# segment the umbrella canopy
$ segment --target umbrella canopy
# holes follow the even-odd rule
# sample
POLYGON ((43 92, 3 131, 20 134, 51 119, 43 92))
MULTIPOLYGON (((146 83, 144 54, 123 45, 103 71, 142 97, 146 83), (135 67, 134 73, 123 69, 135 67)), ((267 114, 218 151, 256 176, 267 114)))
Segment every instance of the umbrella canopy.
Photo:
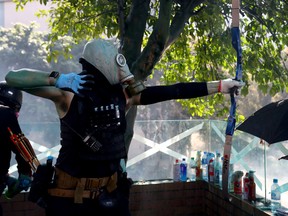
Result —
POLYGON ((284 156, 278 159, 279 160, 283 159, 288 160, 288 155, 287 155, 285 156, 284 156))
POLYGON ((246 119, 243 123, 236 127, 236 130, 240 130, 248 133, 258 137, 264 140, 268 143, 271 144, 283 141, 288 140, 288 99, 284 99, 286 100, 282 100, 268 104, 257 111, 252 115, 246 119))

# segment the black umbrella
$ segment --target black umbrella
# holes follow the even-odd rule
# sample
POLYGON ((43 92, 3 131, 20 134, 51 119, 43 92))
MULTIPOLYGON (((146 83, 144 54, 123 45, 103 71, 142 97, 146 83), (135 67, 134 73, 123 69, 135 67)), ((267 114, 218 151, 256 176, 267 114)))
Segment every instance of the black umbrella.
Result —
MULTIPOLYGON (((264 140, 268 143, 271 144, 283 141, 288 140, 288 99, 284 99, 276 102, 273 102, 263 107, 257 111, 252 115, 246 119, 243 123, 239 125, 236 129, 251 134, 260 138, 264 140)), ((282 158, 285 159, 287 158, 282 158)))
POLYGON ((288 99, 284 99, 286 100, 282 100, 275 102, 271 103, 265 106, 257 111, 252 115, 246 119, 243 123, 236 127, 236 130, 240 130, 251 134, 260 138, 264 140, 268 143, 271 144, 283 141, 288 140, 288 99))

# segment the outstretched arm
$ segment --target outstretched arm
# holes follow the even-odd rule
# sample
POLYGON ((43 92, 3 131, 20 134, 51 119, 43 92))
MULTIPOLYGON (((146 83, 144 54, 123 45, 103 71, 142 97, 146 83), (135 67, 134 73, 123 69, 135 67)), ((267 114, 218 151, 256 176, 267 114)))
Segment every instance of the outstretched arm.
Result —
POLYGON ((200 82, 180 83, 172 85, 166 86, 156 86, 148 87, 144 90, 140 94, 135 96, 129 101, 130 105, 146 105, 160 102, 168 100, 179 99, 186 99, 200 97, 212 94, 219 92, 224 93, 230 93, 230 89, 235 88, 233 87, 239 88, 243 86, 243 83, 230 79, 218 81, 208 82, 200 82))

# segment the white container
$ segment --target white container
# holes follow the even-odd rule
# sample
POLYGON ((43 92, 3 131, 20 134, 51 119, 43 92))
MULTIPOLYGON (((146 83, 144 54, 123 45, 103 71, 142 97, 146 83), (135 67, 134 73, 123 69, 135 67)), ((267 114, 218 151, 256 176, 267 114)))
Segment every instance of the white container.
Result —
POLYGON ((273 183, 271 187, 271 210, 273 214, 277 212, 275 211, 280 208, 281 208, 281 193, 280 188, 278 184, 278 179, 273 179, 273 183))
POLYGON ((191 181, 196 181, 196 162, 194 158, 195 157, 191 157, 189 164, 190 172, 189 171, 190 176, 189 176, 191 181))
POLYGON ((178 159, 176 159, 175 163, 173 165, 173 181, 177 182, 180 181, 180 163, 178 159))

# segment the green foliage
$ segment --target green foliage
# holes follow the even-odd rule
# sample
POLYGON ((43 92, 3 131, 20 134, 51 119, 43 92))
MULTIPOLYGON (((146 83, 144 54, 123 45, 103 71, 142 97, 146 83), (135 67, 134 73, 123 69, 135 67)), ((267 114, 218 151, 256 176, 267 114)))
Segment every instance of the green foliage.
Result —
POLYGON ((46 57, 48 53, 46 49, 47 45, 43 42, 46 40, 47 36, 41 33, 34 31, 36 25, 32 23, 30 26, 24 26, 19 24, 15 25, 13 29, 8 29, 0 28, 0 55, 2 63, 2 68, 18 68, 32 66, 38 65, 36 66, 46 71, 49 67, 46 57))
MULTIPOLYGON (((146 9, 143 5, 147 1, 124 1, 124 8, 122 8, 125 24, 124 29, 120 29, 120 20, 118 4, 120 1, 99 0, 95 1, 75 0, 53 0, 49 2, 53 5, 48 12, 40 11, 39 16, 49 16, 50 20, 51 33, 48 40, 48 48, 55 51, 50 54, 49 60, 55 59, 62 51, 52 49, 56 42, 66 36, 71 36, 74 45, 98 36, 117 37, 122 40, 121 30, 126 37, 124 47, 132 44, 135 38, 144 36, 139 41, 143 42, 140 46, 142 51, 150 45, 149 54, 143 58, 153 61, 153 73, 163 72, 163 83, 173 83, 183 81, 206 81, 226 78, 235 76, 236 54, 231 44, 231 33, 230 29, 231 19, 231 1, 223 0, 217 2, 206 0, 198 4, 197 1, 173 1, 170 17, 171 21, 170 35, 166 37, 174 42, 173 34, 177 35, 174 43, 166 45, 165 50, 153 49, 156 43, 152 42, 158 38, 166 38, 161 35, 152 33, 158 23, 167 23, 159 21, 160 8, 162 1, 150 1, 150 7, 147 11, 148 16, 139 15, 146 9), (139 25, 141 17, 145 19, 146 27, 142 35, 139 29, 129 25, 139 25), (127 29, 135 29, 135 35, 125 35, 127 29), (173 22, 178 23, 172 28, 173 22), (179 38, 177 31, 181 32, 179 38), (182 23, 184 28, 179 27, 182 23), (137 11, 140 7, 143 10, 137 11), (131 22, 133 18, 136 22, 131 22)), ((242 97, 249 94, 249 86, 256 81, 259 90, 265 94, 275 95, 276 93, 286 91, 286 84, 288 80, 287 68, 283 67, 284 63, 283 52, 288 41, 287 33, 288 29, 288 5, 286 1, 277 0, 273 1, 269 0, 258 1, 254 0, 241 0, 241 6, 240 27, 243 52, 243 79, 247 85, 241 91, 242 97)), ((203 98, 182 102, 186 107, 195 116, 205 117, 213 114, 217 116, 227 112, 229 105, 226 98, 224 103, 224 96, 215 95, 207 99, 203 98)), ((15 0, 18 8, 23 8, 30 0, 15 0)), ((139 71, 143 70, 148 76, 151 72, 149 67, 145 63, 139 71)), ((137 62, 143 52, 133 56, 134 60, 130 65, 137 62)), ((63 49, 64 53, 71 51, 71 44, 67 44, 67 48, 63 49)), ((46 4, 47 0, 40 0, 40 4, 46 4)), ((140 44, 133 44, 137 50, 140 44)), ((163 25, 157 27, 165 29, 163 25)))
MULTIPOLYGON (((49 37, 50 46, 53 46, 54 43, 59 40, 59 37, 63 36, 68 35, 72 37, 75 43, 78 43, 84 40, 88 40, 92 38, 98 37, 101 35, 107 35, 107 37, 111 37, 116 35, 118 31, 117 16, 117 4, 105 0, 97 1, 97 6, 94 1, 79 0, 75 1, 57 1, 55 0, 51 3, 56 5, 54 8, 50 9, 49 14, 50 18, 53 18, 50 21, 51 33, 49 37)), ((46 16, 46 11, 40 11, 38 16, 46 16)))
MULTIPOLYGON (((190 21, 196 24, 194 25, 187 25, 175 44, 166 52, 162 59, 158 64, 155 69, 161 70, 162 68, 164 74, 162 78, 164 83, 169 84, 178 82, 197 81, 209 81, 222 79, 235 76, 235 66, 228 62, 236 62, 236 55, 231 44, 230 30, 224 23, 223 17, 216 15, 217 13, 212 14, 213 8, 213 4, 210 9, 196 16, 190 21)), ((192 116, 203 118, 206 118, 214 115, 215 118, 220 116, 227 115, 229 105, 223 95, 219 94, 203 98, 199 98, 188 100, 181 100, 180 102, 192 116)))
MULTIPOLYGON (((47 49, 48 41, 48 35, 34 30, 38 27, 33 23, 29 26, 17 24, 12 28, 7 29, 3 28, 0 28, 0 74, 1 80, 3 80, 8 71, 12 69, 17 69, 25 67, 29 68, 33 68, 49 72, 53 70, 57 70, 61 72, 69 72, 73 71, 77 72, 81 71, 80 65, 77 61, 81 54, 83 47, 83 43, 79 46, 74 46, 70 51, 69 59, 65 58, 65 56, 57 56, 57 64, 47 62, 47 57, 48 53, 47 49)), ((21 115, 21 121, 28 122, 32 122, 59 121, 56 112, 50 112, 55 109, 54 104, 47 100, 38 98, 36 101, 34 96, 25 93, 24 97, 24 101, 21 113, 25 113, 25 115, 21 115)), ((62 50, 65 44, 72 45, 71 37, 64 37, 56 43, 54 47, 55 51, 62 50)))

